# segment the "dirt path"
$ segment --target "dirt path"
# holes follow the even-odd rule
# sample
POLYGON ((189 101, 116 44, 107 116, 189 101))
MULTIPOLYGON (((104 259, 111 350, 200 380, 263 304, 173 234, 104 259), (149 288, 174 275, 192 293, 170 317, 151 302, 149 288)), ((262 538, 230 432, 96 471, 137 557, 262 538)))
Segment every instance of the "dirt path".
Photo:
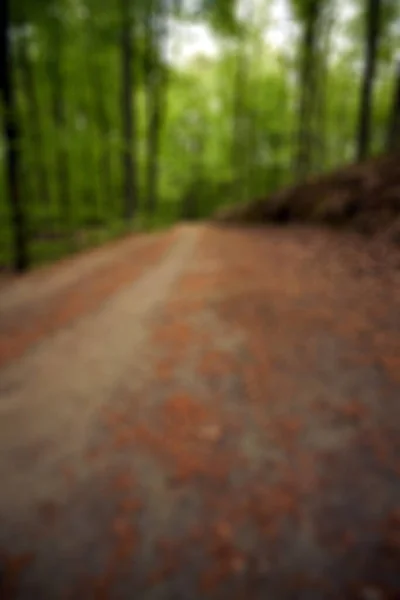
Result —
POLYGON ((0 543, 2 562, 2 598, 34 599, 177 598, 358 598, 363 599, 400 598, 400 285, 397 257, 353 235, 301 229, 221 229, 203 225, 131 240, 30 277, 7 288, 0 304, 0 543))

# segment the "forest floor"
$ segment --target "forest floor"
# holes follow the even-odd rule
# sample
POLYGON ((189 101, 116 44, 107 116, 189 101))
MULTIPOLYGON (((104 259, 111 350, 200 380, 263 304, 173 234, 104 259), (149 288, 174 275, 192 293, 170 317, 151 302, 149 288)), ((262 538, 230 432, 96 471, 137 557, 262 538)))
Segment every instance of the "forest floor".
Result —
POLYGON ((226 228, 206 224, 179 226, 165 233, 132 237, 3 284, 0 299, 0 598, 37 599, 191 599, 204 598, 261 599, 400 598, 400 256, 394 247, 364 239, 356 234, 303 227, 226 228))

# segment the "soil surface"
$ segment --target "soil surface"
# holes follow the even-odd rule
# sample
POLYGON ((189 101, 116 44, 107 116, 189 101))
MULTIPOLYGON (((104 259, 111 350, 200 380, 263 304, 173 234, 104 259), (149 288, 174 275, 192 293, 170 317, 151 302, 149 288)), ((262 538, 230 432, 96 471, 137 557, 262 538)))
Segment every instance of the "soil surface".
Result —
POLYGON ((354 234, 293 226, 286 228, 223 228, 207 225, 181 226, 166 233, 134 237, 44 269, 1 286, 0 311, 0 597, 23 599, 297 599, 354 598, 376 600, 400 597, 400 258, 393 247, 369 241, 354 234))
POLYGON ((305 181, 296 185, 280 189, 266 197, 262 197, 248 202, 222 207, 214 216, 219 223, 235 223, 239 224, 250 223, 302 223, 325 225, 342 228, 380 238, 400 246, 400 150, 386 155, 372 157, 362 162, 343 166, 332 172, 311 176, 305 181))

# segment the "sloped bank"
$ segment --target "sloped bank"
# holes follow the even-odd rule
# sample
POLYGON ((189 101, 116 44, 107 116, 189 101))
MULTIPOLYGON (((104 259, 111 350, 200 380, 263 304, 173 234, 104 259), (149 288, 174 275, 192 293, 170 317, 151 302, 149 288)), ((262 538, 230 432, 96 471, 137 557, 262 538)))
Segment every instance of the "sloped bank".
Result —
POLYGON ((349 227, 365 234, 382 234, 389 240, 400 244, 400 151, 371 159, 362 163, 354 164, 325 175, 311 178, 300 185, 282 190, 266 198, 260 198, 245 204, 222 208, 214 217, 217 222, 229 224, 274 222, 279 223, 302 222, 349 227))

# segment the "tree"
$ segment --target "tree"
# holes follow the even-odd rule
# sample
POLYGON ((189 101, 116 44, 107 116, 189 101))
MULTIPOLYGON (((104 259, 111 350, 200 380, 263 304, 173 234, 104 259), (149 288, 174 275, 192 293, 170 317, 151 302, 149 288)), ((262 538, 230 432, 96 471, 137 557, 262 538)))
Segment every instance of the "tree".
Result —
POLYGON ((60 213, 64 226, 71 228, 71 186, 69 166, 69 159, 67 145, 68 133, 66 113, 64 64, 65 24, 65 4, 61 1, 51 5, 48 25, 46 29, 48 33, 48 68, 51 86, 51 109, 56 135, 56 151, 55 151, 58 193, 58 201, 60 213))
POLYGON ((23 199, 20 194, 19 180, 19 163, 20 159, 19 144, 19 133, 16 121, 16 111, 14 90, 12 82, 11 69, 12 64, 10 42, 11 21, 10 16, 10 5, 9 0, 3 0, 1 4, 0 23, 1 63, 0 67, 1 79, 0 85, 3 98, 4 112, 4 131, 6 159, 6 170, 12 220, 13 246, 13 264, 16 271, 21 272, 25 271, 29 265, 27 230, 23 199))
POLYGON ((232 163, 234 186, 239 201, 245 201, 245 183, 243 180, 243 161, 245 149, 245 100, 247 64, 244 45, 240 37, 237 42, 237 46, 235 54, 235 60, 232 95, 233 99, 232 124, 232 163))
POLYGON ((387 151, 393 151, 400 148, 400 58, 396 62, 395 79, 393 89, 393 99, 389 117, 387 139, 387 151))
POLYGON ((127 221, 131 220, 135 213, 138 203, 137 169, 136 140, 137 123, 136 116, 136 96, 133 100, 136 89, 135 88, 137 81, 134 77, 135 53, 136 47, 135 43, 136 25, 131 4, 128 0, 120 0, 121 34, 120 48, 121 52, 121 103, 122 125, 122 138, 123 142, 122 153, 123 190, 124 206, 124 216, 127 221))
POLYGON ((29 121, 32 128, 31 140, 33 145, 33 151, 35 159, 35 168, 37 179, 38 191, 44 205, 49 207, 50 201, 50 194, 47 170, 43 155, 42 122, 42 118, 40 103, 38 99, 37 88, 33 63, 30 51, 30 38, 23 32, 18 41, 17 48, 17 64, 21 73, 24 91, 27 99, 27 103, 29 114, 29 121))
POLYGON ((318 50, 317 63, 316 88, 315 115, 314 125, 316 138, 314 146, 314 151, 312 163, 315 168, 316 166, 318 171, 322 171, 326 168, 327 156, 327 128, 328 120, 327 116, 328 100, 327 94, 329 83, 330 61, 332 45, 332 31, 335 19, 334 8, 332 2, 325 2, 322 16, 320 24, 320 46, 318 50))
POLYGON ((365 14, 365 36, 364 59, 364 65, 360 97, 360 107, 357 138, 357 160, 363 160, 368 156, 370 144, 371 132, 371 120, 373 93, 377 64, 377 53, 380 33, 381 17, 381 0, 367 0, 365 14))
POLYGON ((145 204, 148 214, 152 215, 156 209, 158 201, 158 197, 161 131, 165 115, 166 108, 165 104, 167 83, 167 67, 163 62, 163 53, 167 36, 167 22, 166 3, 159 0, 149 0, 145 10, 145 20, 144 76, 146 99, 147 131, 146 143, 147 147, 145 184, 146 195, 145 204))
POLYGON ((297 135, 295 161, 295 174, 299 180, 304 179, 312 168, 312 154, 314 139, 313 117, 316 110, 317 90, 317 73, 318 29, 325 0, 293 0, 293 8, 301 29, 299 72, 298 80, 299 90, 297 135))
POLYGON ((111 126, 106 104, 107 91, 104 78, 99 52, 95 52, 93 56, 91 63, 90 73, 91 89, 93 96, 93 106, 97 128, 101 139, 101 146, 98 166, 105 198, 106 202, 110 202, 112 198, 112 164, 109 139, 111 126))

